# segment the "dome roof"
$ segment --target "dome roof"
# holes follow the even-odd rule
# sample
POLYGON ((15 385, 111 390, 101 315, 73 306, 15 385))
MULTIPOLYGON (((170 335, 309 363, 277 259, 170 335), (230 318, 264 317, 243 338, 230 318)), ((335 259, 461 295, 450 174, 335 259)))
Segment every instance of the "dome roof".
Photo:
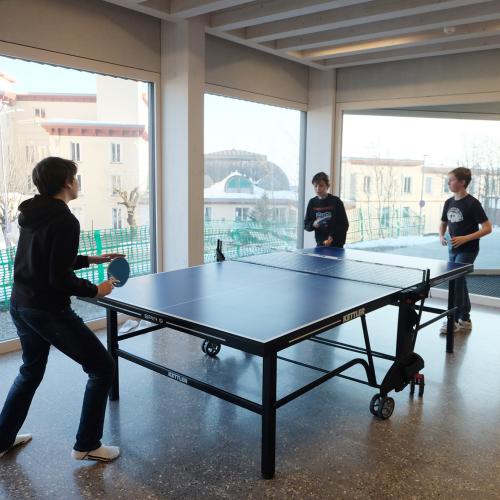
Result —
POLYGON ((209 176, 215 183, 225 178, 233 172, 237 171, 242 175, 252 180, 255 184, 264 189, 271 190, 281 190, 286 191, 290 189, 288 178, 283 170, 276 164, 267 160, 267 156, 251 152, 233 149, 205 154, 205 176, 209 176))

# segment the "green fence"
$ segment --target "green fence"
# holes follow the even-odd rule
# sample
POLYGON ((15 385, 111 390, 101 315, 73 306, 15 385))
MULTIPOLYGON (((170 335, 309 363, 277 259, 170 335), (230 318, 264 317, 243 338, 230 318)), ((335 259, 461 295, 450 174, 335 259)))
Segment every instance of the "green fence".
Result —
MULTIPOLYGON (((293 250, 296 246, 296 224, 262 223, 250 221, 206 221, 204 232, 204 259, 206 263, 215 261, 217 240, 223 240, 223 254, 228 258, 234 258, 280 250, 293 250)), ((104 229, 81 232, 79 254, 98 255, 106 253, 125 253, 131 267, 131 277, 151 273, 150 242, 150 234, 148 225, 122 229, 104 229)), ((423 218, 418 216, 400 217, 392 217, 383 219, 367 217, 360 211, 357 218, 351 217, 347 243, 422 234, 424 225, 423 218)), ((16 248, 0 249, 0 308, 5 308, 8 304, 11 291, 14 259, 16 248)), ((95 283, 103 281, 106 277, 107 265, 98 265, 77 271, 78 275, 95 283)))
MULTIPOLYGON (((79 249, 79 253, 85 255, 98 255, 108 253, 122 253, 126 254, 131 267, 131 276, 146 274, 151 272, 150 239, 149 226, 139 226, 125 229, 103 229, 91 231, 81 231, 79 249)), ((5 309, 8 304, 11 292, 13 275, 13 267, 16 247, 11 247, 7 249, 0 249, 0 308, 5 309)), ((98 283, 106 279, 107 264, 95 265, 77 271, 77 275, 93 282, 98 283)))
POLYGON ((206 221, 204 232, 204 263, 216 261, 216 247, 218 238, 223 242, 223 252, 226 258, 234 258, 280 250, 290 250, 296 248, 296 224, 266 223, 247 221, 238 222, 232 221, 206 221))
POLYGON ((416 215, 402 216, 396 214, 387 218, 372 217, 360 210, 356 217, 350 219, 350 224, 347 236, 347 243, 354 243, 362 241, 370 241, 391 238, 397 238, 405 236, 417 236, 423 234, 425 225, 425 217, 416 215))

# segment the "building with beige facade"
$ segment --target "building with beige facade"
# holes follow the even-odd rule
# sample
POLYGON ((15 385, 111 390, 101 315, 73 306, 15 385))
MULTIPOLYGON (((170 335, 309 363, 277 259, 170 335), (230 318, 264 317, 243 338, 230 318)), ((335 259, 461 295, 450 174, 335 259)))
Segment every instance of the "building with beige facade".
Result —
MULTIPOLYGON (((398 224, 402 227, 413 224, 419 226, 421 234, 437 233, 444 201, 451 196, 447 185, 448 174, 455 166, 436 166, 424 165, 423 160, 379 158, 352 158, 344 157, 342 161, 342 179, 341 192, 350 220, 363 220, 373 234, 383 237, 386 229, 393 229, 398 224)), ((482 202, 491 220, 496 220, 498 209, 491 203, 494 197, 485 193, 488 186, 491 192, 491 180, 488 181, 488 171, 480 166, 473 169, 473 180, 468 191, 482 202)), ((500 198, 496 196, 494 203, 500 198)))
MULTIPOLYGON (((12 206, 36 192, 31 180, 31 170, 38 161, 49 155, 72 159, 78 164, 79 198, 70 203, 70 207, 84 230, 126 227, 130 225, 144 225, 149 223, 148 191, 149 183, 148 104, 144 83, 96 75, 96 94, 17 93, 13 89, 15 78, 2 74, 0 91, 1 105, 0 117, 1 163, 2 174, 0 181, 5 198, 12 206)), ((11 219, 6 230, 15 239, 11 219)))

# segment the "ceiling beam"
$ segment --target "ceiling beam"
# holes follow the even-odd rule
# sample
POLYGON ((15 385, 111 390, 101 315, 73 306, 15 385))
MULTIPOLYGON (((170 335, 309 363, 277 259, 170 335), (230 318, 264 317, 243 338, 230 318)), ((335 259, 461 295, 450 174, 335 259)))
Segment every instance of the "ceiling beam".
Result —
MULTIPOLYGON (((471 0, 377 0, 375 1, 331 10, 290 19, 266 23, 261 25, 246 28, 246 39, 258 42, 263 42, 293 36, 297 36, 319 31, 375 22, 407 16, 437 11, 471 4, 471 0)), ((474 4, 480 4, 488 0, 474 0, 474 4)))
POLYGON ((430 13, 408 16, 390 20, 330 30, 294 37, 286 38, 267 43, 276 50, 293 51, 304 50, 326 46, 356 42, 386 36, 395 36, 410 33, 414 33, 447 26, 457 26, 470 23, 500 19, 500 2, 487 2, 479 5, 472 5, 430 13))
POLYGON ((225 31, 238 29, 254 25, 286 19, 361 3, 365 3, 372 0, 268 0, 255 2, 238 8, 232 8, 220 13, 215 13, 210 16, 210 27, 216 29, 225 31))
POLYGON ((488 23, 478 23, 456 27, 452 33, 446 33, 443 29, 431 30, 423 33, 413 34, 407 34, 397 37, 384 38, 340 46, 302 51, 301 53, 302 57, 312 60, 325 60, 325 58, 375 52, 389 50, 397 48, 422 46, 436 44, 442 42, 448 42, 462 40, 471 40, 474 38, 480 38, 488 36, 500 36, 500 21, 496 20, 488 23))
POLYGON ((470 52, 494 49, 500 48, 500 36, 492 36, 467 40, 463 40, 439 43, 422 47, 414 47, 382 51, 375 53, 354 55, 345 57, 326 58, 322 61, 324 69, 330 69, 344 67, 411 59, 470 52))
POLYGON ((162 19, 171 21, 175 19, 169 15, 169 12, 167 0, 148 0, 146 3, 142 0, 104 0, 107 2, 145 14, 162 19))
MULTIPOLYGON (((242 38, 235 36, 230 32, 223 32, 207 28, 206 33, 210 34, 223 39, 248 47, 276 56, 276 51, 272 49, 250 41, 242 40, 242 38)), ((279 56, 291 61, 309 66, 317 69, 324 70, 326 69, 322 62, 318 62, 306 60, 298 54, 282 52, 279 56)))
POLYGON ((170 15, 180 18, 186 18, 208 14, 215 11, 254 2, 254 0, 170 0, 170 10, 169 8, 170 15))

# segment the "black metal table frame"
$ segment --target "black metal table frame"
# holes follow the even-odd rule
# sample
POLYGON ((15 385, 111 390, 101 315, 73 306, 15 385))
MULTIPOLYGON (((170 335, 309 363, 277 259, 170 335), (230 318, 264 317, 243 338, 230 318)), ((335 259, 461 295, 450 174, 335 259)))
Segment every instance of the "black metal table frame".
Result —
POLYGON ((98 299, 97 304, 106 308, 107 326, 107 348, 116 363, 116 372, 110 395, 111 400, 119 400, 119 377, 118 358, 122 358, 207 393, 261 415, 262 419, 261 472, 265 479, 273 479, 275 470, 276 414, 277 409, 334 377, 338 376, 379 389, 385 394, 394 388, 384 387, 377 383, 373 360, 374 356, 395 362, 413 349, 418 331, 444 317, 448 318, 446 349, 448 353, 453 352, 454 300, 454 280, 470 271, 459 270, 433 281, 428 278, 419 288, 405 291, 395 290, 394 294, 370 302, 359 308, 328 318, 266 344, 242 338, 174 317, 163 315, 128 304, 124 306, 106 298, 98 299), (124 350, 119 347, 119 342, 163 328, 169 328, 262 357, 263 361, 262 376, 262 400, 259 404, 124 350), (331 371, 277 355, 278 352, 306 340, 312 341, 365 355, 367 359, 355 358, 331 371), (395 356, 371 350, 365 315, 387 305, 394 305, 399 308, 395 356), (317 379, 277 400, 277 359, 324 373, 317 379), (361 320, 365 347, 360 347, 324 338, 320 334, 337 326, 357 318, 361 320), (442 309, 424 306, 430 287, 449 280, 448 309, 442 309), (154 326, 118 336, 118 312, 152 322, 154 326), (367 381, 348 376, 342 373, 358 363, 366 370, 367 381), (423 311, 437 314, 430 320, 420 325, 423 311), (408 320, 411 310, 416 310, 418 318, 416 323, 408 320))

